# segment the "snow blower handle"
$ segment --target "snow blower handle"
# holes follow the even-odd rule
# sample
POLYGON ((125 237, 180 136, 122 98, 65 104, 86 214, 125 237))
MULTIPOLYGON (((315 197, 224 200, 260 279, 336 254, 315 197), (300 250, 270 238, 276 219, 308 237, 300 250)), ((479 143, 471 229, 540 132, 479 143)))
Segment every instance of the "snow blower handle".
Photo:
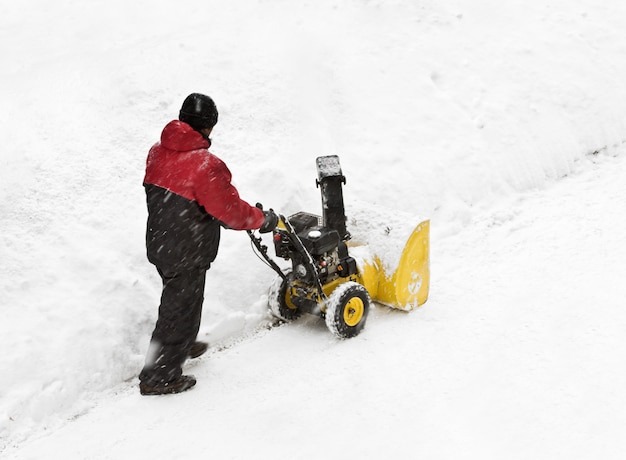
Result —
POLYGON ((259 230, 260 233, 268 233, 274 230, 279 222, 279 218, 276 214, 271 207, 268 211, 264 211, 261 203, 256 203, 256 207, 262 211, 264 215, 264 221, 259 230))
MULTIPOLYGON (((264 245, 260 236, 256 236, 253 230, 247 230, 247 231, 252 243, 258 252, 257 255, 284 280, 288 277, 283 273, 281 269, 268 254, 268 247, 264 245)), ((275 217, 275 221, 268 232, 273 230, 278 225, 279 217, 270 209, 271 214, 275 217)), ((258 203, 255 206, 262 210, 262 204, 258 203)), ((268 218, 266 213, 266 220, 263 225, 265 226, 268 218)), ((258 231, 262 233, 263 226, 258 231)), ((280 215, 281 220, 285 218, 280 215)))

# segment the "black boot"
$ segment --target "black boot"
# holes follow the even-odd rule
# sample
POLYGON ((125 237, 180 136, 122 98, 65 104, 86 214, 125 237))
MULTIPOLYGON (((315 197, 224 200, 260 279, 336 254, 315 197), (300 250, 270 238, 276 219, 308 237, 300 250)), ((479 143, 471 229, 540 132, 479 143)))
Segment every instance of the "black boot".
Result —
POLYGON ((151 385, 141 382, 139 386, 141 395, 160 395, 180 393, 192 388, 196 383, 196 379, 192 376, 182 375, 175 381, 163 384, 151 385))
POLYGON ((202 355, 206 352, 209 347, 209 344, 205 342, 197 341, 191 346, 188 355, 189 358, 196 358, 202 355))

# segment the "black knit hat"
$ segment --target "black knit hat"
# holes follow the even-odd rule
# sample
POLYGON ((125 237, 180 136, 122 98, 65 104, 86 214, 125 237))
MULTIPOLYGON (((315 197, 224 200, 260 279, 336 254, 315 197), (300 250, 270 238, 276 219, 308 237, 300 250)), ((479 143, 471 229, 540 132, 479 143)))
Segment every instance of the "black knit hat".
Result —
POLYGON ((218 112, 214 101, 208 96, 198 93, 191 93, 183 102, 179 115, 179 120, 188 124, 193 128, 198 131, 202 129, 211 128, 218 122, 218 112))

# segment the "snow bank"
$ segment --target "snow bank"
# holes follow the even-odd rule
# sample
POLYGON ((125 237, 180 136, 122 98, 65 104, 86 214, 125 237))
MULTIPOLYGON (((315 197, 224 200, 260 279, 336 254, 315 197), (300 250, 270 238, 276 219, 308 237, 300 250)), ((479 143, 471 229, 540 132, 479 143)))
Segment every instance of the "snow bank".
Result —
MULTIPOLYGON (((338 154, 348 183, 343 192, 347 208, 357 200, 389 210, 433 218, 433 238, 462 229, 477 208, 489 207, 507 194, 538 187, 571 173, 586 154, 624 144, 626 101, 623 25, 626 20, 626 5, 617 1, 500 2, 493 0, 438 2, 381 1, 253 2, 189 1, 184 9, 172 2, 91 1, 87 2, 28 0, 0 5, 1 113, 0 194, 0 295, 1 321, 0 448, 89 407, 94 394, 137 376, 156 314, 160 288, 157 277, 144 258, 143 235, 146 215, 141 183, 146 152, 190 91, 211 93, 221 110, 212 151, 228 163, 244 199, 261 202, 287 215, 301 210, 317 212, 320 198, 315 188, 315 156, 338 154)), ((265 319, 264 296, 273 274, 252 255, 244 234, 229 231, 207 281, 207 301, 201 334, 211 341, 226 341, 254 331, 265 319)))

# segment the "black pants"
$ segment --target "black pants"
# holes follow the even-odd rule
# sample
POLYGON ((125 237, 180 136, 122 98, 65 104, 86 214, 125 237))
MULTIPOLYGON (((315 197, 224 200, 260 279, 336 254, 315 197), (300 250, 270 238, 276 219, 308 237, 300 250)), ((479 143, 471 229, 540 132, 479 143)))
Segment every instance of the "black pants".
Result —
POLYGON ((150 385, 157 385, 171 382, 179 378, 182 373, 182 366, 188 355, 189 350, 195 341, 199 330, 204 296, 206 269, 176 270, 157 268, 163 282, 163 288, 158 318, 151 340, 150 346, 144 367, 139 377, 141 381, 150 385))

